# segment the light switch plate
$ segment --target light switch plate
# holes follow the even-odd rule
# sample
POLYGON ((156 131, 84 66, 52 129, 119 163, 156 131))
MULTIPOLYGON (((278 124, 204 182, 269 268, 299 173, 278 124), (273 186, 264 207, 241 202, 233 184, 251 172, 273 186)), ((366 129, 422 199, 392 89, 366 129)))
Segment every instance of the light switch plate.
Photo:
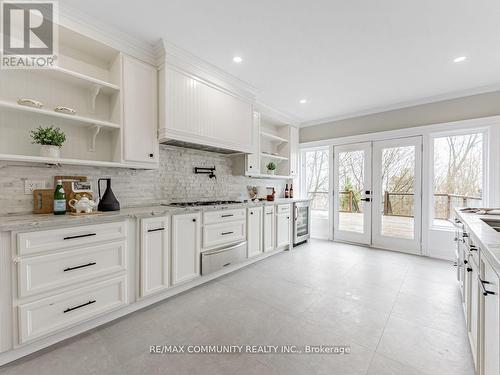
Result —
POLYGON ((44 180, 25 180, 24 182, 24 186, 25 194, 27 195, 31 195, 35 189, 45 189, 46 187, 46 181, 44 180))

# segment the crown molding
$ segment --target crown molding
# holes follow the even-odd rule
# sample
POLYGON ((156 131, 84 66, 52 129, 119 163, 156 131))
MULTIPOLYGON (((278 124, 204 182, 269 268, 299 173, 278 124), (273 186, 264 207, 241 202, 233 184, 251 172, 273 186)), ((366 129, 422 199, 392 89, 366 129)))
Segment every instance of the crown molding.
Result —
POLYGON ((156 55, 153 45, 143 40, 134 37, 102 22, 80 10, 61 1, 59 4, 59 23, 63 26, 78 32, 90 38, 98 41, 150 64, 156 65, 156 55))
POLYGON ((262 117, 278 123, 296 126, 300 126, 300 121, 295 117, 287 113, 278 110, 264 103, 257 101, 255 105, 255 109, 260 113, 262 117))
POLYGON ((396 103, 384 106, 370 108, 363 110, 357 111, 335 116, 327 117, 315 120, 301 122, 299 126, 302 127, 306 127, 325 124, 338 121, 382 113, 405 108, 415 107, 421 105, 430 104, 455 99, 498 91, 500 91, 500 83, 465 90, 457 91, 439 95, 432 96, 420 99, 396 103))
POLYGON ((257 94, 257 88, 246 82, 230 74, 214 65, 170 42, 164 39, 160 39, 154 46, 157 66, 169 65, 205 80, 230 91, 234 92, 251 100, 255 101, 257 94))

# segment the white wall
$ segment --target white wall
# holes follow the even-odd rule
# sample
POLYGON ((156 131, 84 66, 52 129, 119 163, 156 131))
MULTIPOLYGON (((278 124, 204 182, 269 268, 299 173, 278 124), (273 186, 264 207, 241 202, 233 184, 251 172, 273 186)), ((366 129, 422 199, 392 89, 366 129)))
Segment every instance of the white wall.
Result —
POLYGON ((342 120, 300 128, 300 142, 307 142, 385 131, 407 128, 454 121, 500 115, 500 91, 488 93, 416 106, 342 120))

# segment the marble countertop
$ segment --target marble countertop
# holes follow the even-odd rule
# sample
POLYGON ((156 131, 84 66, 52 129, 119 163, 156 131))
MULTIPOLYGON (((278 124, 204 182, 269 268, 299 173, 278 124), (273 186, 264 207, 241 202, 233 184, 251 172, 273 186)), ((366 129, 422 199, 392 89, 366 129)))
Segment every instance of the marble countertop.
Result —
POLYGON ((485 256, 488 261, 494 269, 497 274, 500 275, 500 232, 496 231, 482 220, 483 219, 491 221, 500 221, 500 215, 480 215, 472 213, 467 213, 456 210, 457 215, 460 219, 469 229, 472 233, 473 237, 473 241, 478 242, 481 250, 481 254, 485 256))
POLYGON ((292 198, 294 199, 278 198, 274 201, 249 202, 223 205, 188 207, 178 207, 161 205, 161 202, 154 205, 123 208, 119 211, 99 213, 94 215, 82 216, 43 214, 17 214, 0 216, 0 231, 11 231, 37 229, 58 226, 93 224, 103 222, 108 222, 120 220, 124 220, 128 218, 141 218, 153 216, 172 215, 193 212, 201 212, 212 211, 244 207, 251 207, 284 204, 290 204, 295 202, 308 201, 308 199, 292 198))

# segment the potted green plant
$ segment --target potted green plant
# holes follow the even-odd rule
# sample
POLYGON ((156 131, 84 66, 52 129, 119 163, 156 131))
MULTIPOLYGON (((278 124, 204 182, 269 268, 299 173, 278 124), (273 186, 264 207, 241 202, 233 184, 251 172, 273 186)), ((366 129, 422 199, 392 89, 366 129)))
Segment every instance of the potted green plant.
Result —
POLYGON ((269 162, 266 166, 268 175, 269 174, 274 175, 277 167, 275 163, 273 162, 269 162))
POLYGON ((60 149, 67 138, 60 128, 51 126, 47 127, 40 126, 36 129, 31 131, 30 134, 33 140, 33 144, 37 144, 41 145, 40 156, 45 157, 56 158, 60 158, 60 149))

